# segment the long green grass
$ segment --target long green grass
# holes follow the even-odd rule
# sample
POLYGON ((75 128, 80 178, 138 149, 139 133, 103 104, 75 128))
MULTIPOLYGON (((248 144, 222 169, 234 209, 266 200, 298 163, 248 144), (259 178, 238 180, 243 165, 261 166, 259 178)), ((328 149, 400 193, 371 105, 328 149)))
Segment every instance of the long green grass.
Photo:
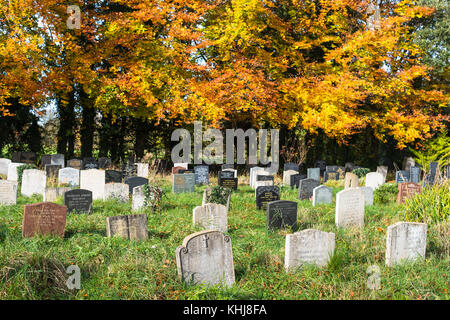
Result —
MULTIPOLYGON (((389 268, 384 265, 386 234, 386 227, 403 219, 403 207, 393 202, 366 207, 364 228, 338 229, 334 223, 334 204, 313 207, 310 200, 299 201, 298 229, 314 228, 336 233, 336 245, 335 254, 328 265, 323 268, 309 266, 288 275, 284 269, 284 256, 285 236, 293 230, 270 231, 266 229, 265 212, 256 209, 253 189, 242 185, 232 194, 228 219, 230 236, 232 240, 236 284, 231 288, 194 286, 186 286, 180 280, 176 272, 175 250, 189 234, 201 230, 192 224, 192 208, 201 204, 204 187, 196 187, 196 192, 188 194, 172 194, 169 178, 157 178, 154 182, 163 187, 166 195, 163 199, 161 212, 147 211, 149 234, 149 239, 140 243, 106 236, 105 217, 131 213, 131 203, 124 204, 114 201, 94 201, 93 214, 68 214, 65 238, 47 237, 23 238, 21 234, 24 204, 43 200, 36 196, 29 198, 19 197, 17 206, 0 206, 0 299, 449 299, 449 225, 443 222, 428 226, 427 251, 425 260, 389 268), (81 290, 68 289, 66 285, 66 268, 73 263, 81 268, 81 290), (367 289, 367 269, 373 265, 380 266, 381 288, 377 290, 367 289)), ((296 200, 297 192, 283 186, 280 199, 296 200)), ((342 184, 336 183, 332 185, 334 194, 342 189, 342 184)))

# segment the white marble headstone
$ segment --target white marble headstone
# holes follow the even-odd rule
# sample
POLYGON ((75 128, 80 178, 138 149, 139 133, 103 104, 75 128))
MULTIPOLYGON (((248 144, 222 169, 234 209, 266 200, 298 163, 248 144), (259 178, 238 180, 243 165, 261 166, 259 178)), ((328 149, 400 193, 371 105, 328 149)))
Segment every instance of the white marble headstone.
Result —
POLYGON ((129 198, 129 185, 124 183, 107 183, 106 185, 105 183, 104 196, 104 200, 111 199, 116 199, 122 202, 128 202, 129 198))
POLYGON ((46 172, 42 170, 32 169, 27 169, 23 171, 21 187, 21 194, 28 197, 32 196, 34 194, 38 194, 43 196, 45 191, 46 185, 46 172))
POLYGON ((365 204, 365 206, 373 205, 373 197, 374 189, 371 187, 366 186, 364 187, 359 187, 357 188, 363 190, 364 194, 365 204))
POLYGON ((137 169, 137 173, 136 175, 140 177, 148 178, 149 172, 149 164, 147 163, 136 163, 137 169))
POLYGON ((0 174, 3 175, 7 176, 8 174, 8 169, 9 165, 11 162, 11 160, 9 159, 4 158, 0 158, 0 174))
POLYGON ((104 196, 105 182, 105 171, 97 169, 91 169, 87 170, 80 170, 80 189, 85 189, 91 191, 93 196, 93 201, 98 199, 103 200, 104 196))
POLYGON ((11 162, 8 167, 8 169, 7 180, 14 181, 18 181, 17 167, 25 165, 25 163, 19 163, 11 162))
POLYGON ((290 186, 290 179, 291 175, 299 174, 298 173, 298 171, 294 170, 285 170, 287 171, 283 171, 283 185, 290 186))
POLYGON ((324 185, 320 185, 320 186, 314 188, 313 191, 312 203, 314 207, 315 206, 321 204, 328 204, 332 203, 333 195, 332 188, 328 187, 324 185))
POLYGON ((15 205, 17 202, 17 190, 18 182, 16 181, 0 180, 0 205, 15 205))
POLYGON ((349 226, 354 225, 361 227, 364 225, 365 201, 365 195, 363 190, 358 188, 352 188, 344 190, 337 193, 336 196, 335 222, 337 226, 341 227, 345 227, 349 226))
POLYGON ((371 172, 367 174, 365 178, 365 186, 368 187, 372 187, 374 191, 375 190, 384 183, 384 178, 382 174, 377 172, 371 172))

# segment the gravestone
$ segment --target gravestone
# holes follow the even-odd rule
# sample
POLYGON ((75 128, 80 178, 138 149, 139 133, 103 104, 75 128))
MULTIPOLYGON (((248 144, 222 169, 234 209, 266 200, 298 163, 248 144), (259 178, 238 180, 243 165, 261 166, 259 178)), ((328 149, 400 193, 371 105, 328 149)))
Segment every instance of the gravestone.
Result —
POLYGON ((79 185, 80 170, 70 167, 65 167, 67 168, 63 168, 58 171, 58 183, 68 185, 74 187, 80 186, 79 185))
POLYGON ((129 185, 129 193, 132 194, 133 190, 135 187, 143 185, 148 184, 148 180, 147 178, 139 177, 129 177, 124 180, 124 183, 129 185))
POLYGON ((218 185, 221 185, 221 179, 224 178, 235 178, 234 173, 233 171, 219 171, 218 174, 218 185))
POLYGON ((333 195, 332 188, 322 185, 318 186, 313 189, 312 201, 312 205, 314 206, 322 204, 331 204, 333 201, 333 195))
POLYGON ((184 170, 180 170, 179 173, 188 174, 195 174, 194 169, 188 169, 184 170))
POLYGON ((99 169, 106 169, 111 167, 112 166, 112 162, 110 158, 106 157, 100 157, 98 160, 98 165, 99 169))
POLYGON ((409 182, 409 171, 407 171, 401 170, 396 172, 396 183, 400 183, 409 182))
POLYGON ((344 179, 345 175, 345 167, 339 166, 338 165, 338 169, 335 171, 339 174, 338 179, 340 180, 344 179))
POLYGON ((22 233, 23 237, 32 237, 38 235, 55 235, 64 238, 64 234, 66 222, 67 206, 55 204, 50 202, 41 202, 43 203, 29 204, 24 205, 24 211, 22 227, 22 233))
POLYGON ((231 169, 230 168, 222 170, 222 172, 227 172, 225 171, 232 172, 233 172, 233 177, 236 178, 237 178, 238 171, 235 169, 231 169))
POLYGON ((297 172, 297 174, 300 170, 299 165, 295 163, 285 163, 284 166, 283 171, 287 171, 292 170, 297 172))
POLYGON ((357 188, 351 188, 349 189, 343 190, 337 193, 336 196, 335 222, 338 227, 345 227, 353 225, 360 227, 364 226, 365 199, 364 190, 357 188))
POLYGON ((16 181, 0 180, 0 205, 15 205, 17 202, 17 190, 18 182, 16 181))
POLYGON ((307 229, 286 236, 285 253, 285 268, 287 272, 293 272, 300 267, 307 264, 314 265, 321 267, 326 266, 334 253, 335 245, 335 234, 313 229, 307 229))
POLYGON ((116 199, 121 202, 128 202, 129 198, 129 185, 128 185, 124 183, 116 183, 112 182, 114 183, 106 183, 105 186, 104 196, 104 200, 111 199, 116 199))
POLYGON ((64 203, 67 207, 67 212, 69 213, 74 211, 78 213, 92 213, 92 205, 93 195, 92 191, 83 189, 73 189, 75 190, 66 191, 64 194, 64 203))
POLYGON ((44 195, 46 184, 46 176, 45 171, 34 169, 27 169, 23 171, 21 190, 21 195, 29 197, 33 195, 33 194, 44 195))
MULTIPOLYGON (((210 188, 206 188, 203 193, 202 204, 203 205, 207 204, 208 203, 213 203, 212 201, 214 200, 210 199, 211 190, 210 188)), ((228 211, 229 211, 229 207, 231 196, 231 192, 226 195, 224 195, 220 204, 224 204, 226 206, 227 210, 228 211), (225 196, 226 196, 226 200, 225 197, 225 196)), ((216 199, 215 201, 217 201, 216 199)))
POLYGON ((80 159, 71 159, 67 161, 67 167, 70 167, 75 169, 82 170, 83 168, 83 161, 80 159))
POLYGON ((195 285, 199 284, 210 285, 222 284, 227 287, 231 287, 234 284, 235 280, 231 238, 219 231, 213 230, 207 230, 192 234, 184 239, 183 244, 176 249, 176 258, 178 274, 186 284, 195 285))
POLYGON ((234 190, 237 190, 238 188, 238 179, 236 178, 221 178, 220 186, 234 190))
POLYGON ((223 164, 222 163, 221 168, 222 171, 228 169, 234 169, 234 164, 223 164))
POLYGON ((377 168, 376 172, 382 174, 383 178, 383 185, 386 181, 386 177, 388 172, 388 167, 386 166, 377 166, 377 168))
POLYGON ((217 230, 223 232, 227 232, 228 230, 227 208, 223 205, 214 203, 207 203, 207 204, 200 206, 195 207, 193 210, 193 225, 199 225, 206 230, 217 230))
POLYGON ((126 215, 110 217, 106 217, 106 229, 107 237, 119 236, 125 239, 139 241, 148 239, 147 214, 136 214, 134 215, 126 215))
POLYGON ((420 167, 414 166, 413 165, 410 169, 410 182, 417 183, 421 182, 420 181, 420 175, 421 171, 420 167))
POLYGON ((267 203, 278 200, 280 200, 280 190, 278 186, 261 186, 255 189, 256 205, 259 210, 260 209, 267 210, 267 203))
POLYGON ((370 173, 366 174, 365 181, 365 186, 368 187, 372 187, 373 190, 375 190, 384 183, 384 178, 382 174, 377 172, 368 172, 370 173))
POLYGON ((313 189, 319 186, 320 182, 314 179, 308 178, 306 179, 300 180, 298 190, 298 199, 301 200, 307 200, 313 197, 313 189))
POLYGON ((44 169, 46 165, 60 165, 62 169, 63 168, 65 167, 65 163, 64 156, 63 154, 54 154, 50 155, 43 155, 41 158, 41 165, 44 169))
POLYGON ((427 224, 423 223, 409 222, 398 222, 387 227, 386 254, 386 265, 390 267, 403 262, 412 261, 425 258, 426 248, 427 228, 427 224))
POLYGON ((307 171, 307 179, 313 179, 319 182, 320 182, 320 168, 308 168, 307 171))
POLYGON ((262 172, 264 172, 265 169, 261 167, 253 167, 251 168, 250 169, 250 185, 253 189, 254 187, 254 183, 256 180, 256 175, 258 174, 262 175, 261 171, 262 172))
POLYGON ((421 193, 422 189, 420 184, 411 182, 407 182, 405 183, 399 183, 398 186, 397 203, 401 204, 404 203, 407 198, 410 198, 416 195, 421 193))
POLYGON ((174 163, 174 167, 181 167, 185 169, 186 171, 188 168, 188 163, 174 163))
POLYGON ((267 202, 266 221, 266 226, 268 230, 284 229, 290 227, 295 230, 297 227, 297 202, 293 201, 279 200, 267 202))
POLYGON ((195 191, 195 174, 173 174, 172 177, 173 181, 172 186, 172 190, 174 193, 193 192, 195 191))
POLYGON ((63 167, 60 165, 50 164, 46 164, 45 166, 45 170, 47 177, 51 180, 56 180, 58 177, 59 170, 63 167))
POLYGON ((339 173, 336 171, 325 171, 324 174, 324 182, 327 182, 329 180, 339 180, 339 173))
POLYGON ((124 174, 120 171, 114 170, 105 170, 105 183, 122 183, 123 175, 124 174))
POLYGON ((149 164, 147 163, 136 163, 137 172, 137 176, 140 177, 148 178, 149 172, 149 164))
MULTIPOLYGON (((133 188, 132 199, 132 211, 137 211, 145 207, 147 204, 146 198, 144 190, 144 185, 142 185, 133 188)), ((127 190, 127 197, 128 195, 128 188, 127 190)))
POLYGON ((291 182, 291 177, 294 175, 298 175, 298 171, 292 170, 286 170, 284 171, 283 172, 283 185, 290 186, 292 187, 291 182))
POLYGON ((31 164, 36 164, 37 160, 36 154, 33 152, 26 152, 20 151, 18 152, 13 152, 11 161, 14 162, 26 163, 31 164))
POLYGON ((186 168, 179 166, 175 167, 173 167, 172 170, 172 174, 180 174, 184 172, 186 170, 188 170, 186 168))
POLYGON ((373 205, 373 197, 374 189, 371 187, 367 187, 367 186, 365 187, 358 187, 358 189, 361 189, 364 193, 365 206, 373 205))
POLYGON ((9 159, 4 158, 0 158, 0 175, 4 175, 7 176, 8 174, 8 169, 9 165, 11 162, 11 160, 9 159))
POLYGON ((83 168, 84 170, 95 169, 99 169, 99 164, 97 160, 95 158, 91 157, 87 157, 83 158, 83 168))
POLYGON ((411 157, 405 157, 403 160, 403 165, 402 167, 404 171, 409 171, 412 166, 415 166, 415 162, 413 158, 411 157))
POLYGON ((345 171, 348 172, 352 172, 355 168, 355 167, 354 163, 350 162, 346 162, 348 163, 345 163, 345 171))
POLYGON ((336 165, 327 165, 326 168, 326 170, 324 171, 329 172, 337 172, 337 171, 339 167, 336 165))
POLYGON ((105 171, 97 169, 91 169, 87 170, 80 170, 80 188, 92 191, 92 195, 94 200, 103 200, 104 196, 105 180, 105 171))
POLYGON ((437 180, 439 173, 439 163, 437 162, 431 162, 429 172, 430 172, 427 176, 427 180, 428 184, 433 185, 437 180))
POLYGON ((274 176, 268 175, 261 175, 257 174, 256 177, 256 181, 254 184, 255 189, 260 186, 273 186, 274 184, 274 176))
POLYGON ((14 181, 18 181, 18 178, 17 169, 20 165, 21 166, 25 165, 25 163, 19 163, 11 162, 8 167, 8 169, 7 180, 14 181))
POLYGON ((291 175, 290 179, 290 183, 291 189, 300 187, 299 186, 299 182, 302 180, 307 178, 307 176, 303 174, 294 174, 296 175, 291 175))
POLYGON ((209 184, 209 166, 207 165, 199 165, 194 167, 195 180, 195 184, 209 184))
POLYGON ((55 188, 46 188, 44 192, 43 201, 46 202, 54 202, 58 199, 57 198, 62 196, 63 197, 66 192, 72 190, 72 188, 70 187, 59 187, 55 188))
MULTIPOLYGON (((317 160, 315 163, 315 167, 320 169, 320 174, 322 176, 326 169, 326 161, 322 160, 317 160)), ((320 180, 320 175, 319 177, 320 180)))
POLYGON ((347 172, 345 176, 344 187, 344 189, 355 188, 357 188, 359 185, 359 179, 357 175, 353 173, 349 172, 347 172))

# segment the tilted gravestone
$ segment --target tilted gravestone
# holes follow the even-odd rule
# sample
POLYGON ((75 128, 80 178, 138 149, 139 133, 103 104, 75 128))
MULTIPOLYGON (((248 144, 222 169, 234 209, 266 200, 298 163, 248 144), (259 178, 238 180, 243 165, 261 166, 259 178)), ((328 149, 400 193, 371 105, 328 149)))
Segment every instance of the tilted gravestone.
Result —
POLYGON ((396 183, 400 183, 409 182, 409 171, 400 170, 402 171, 396 171, 396 175, 395 179, 396 183))
POLYGON ((8 168, 11 161, 10 159, 0 158, 0 175, 4 175, 7 176, 8 172, 8 168))
POLYGON ((267 205, 268 203, 273 201, 280 200, 280 190, 278 186, 260 186, 255 190, 256 204, 257 208, 260 209, 267 210, 267 205))
POLYGON ((193 210, 193 224, 201 226, 204 230, 217 230, 223 232, 228 232, 228 223, 227 214, 228 212, 227 207, 221 204, 211 203, 207 203, 207 204, 200 206, 195 207, 193 210))
POLYGON ((303 174, 295 174, 290 176, 290 183, 291 189, 300 187, 299 186, 299 182, 302 180, 307 178, 307 176, 303 174))
POLYGON ((58 197, 63 197, 67 191, 73 190, 72 189, 72 187, 57 187, 55 188, 46 188, 44 193, 43 200, 45 202, 52 202, 56 201, 58 197))
POLYGON ((313 179, 320 182, 320 168, 308 168, 307 171, 307 179, 313 179))
POLYGON ((287 272, 293 272, 298 268, 304 265, 310 264, 322 267, 327 265, 331 257, 333 256, 335 247, 335 235, 336 234, 313 229, 307 229, 286 236, 285 255, 285 268, 287 272))
POLYGON ((75 169, 82 170, 83 168, 83 161, 80 159, 71 159, 67 161, 67 167, 70 167, 75 169))
POLYGON ((172 190, 174 193, 195 192, 195 174, 173 174, 172 177, 173 181, 172 182, 172 190))
POLYGON ((314 206, 322 204, 331 204, 333 199, 333 195, 332 188, 323 185, 319 185, 321 186, 318 186, 313 189, 312 204, 314 206))
POLYGON ((358 187, 358 189, 361 189, 364 193, 365 206, 373 205, 373 196, 374 190, 372 187, 368 187, 366 186, 364 187, 358 187))
POLYGON ((45 171, 48 178, 52 180, 56 180, 58 177, 59 170, 63 167, 60 165, 50 164, 46 164, 45 167, 45 171))
POLYGON ((365 181, 365 186, 368 187, 372 187, 373 190, 375 190, 380 186, 383 184, 385 179, 381 173, 375 172, 368 172, 370 173, 366 174, 365 181))
POLYGON ((74 187, 80 186, 79 185, 80 170, 70 167, 65 167, 67 168, 63 168, 58 171, 58 184, 62 184, 74 187))
POLYGON ((386 260, 385 262, 387 266, 394 266, 394 265, 409 261, 411 262, 425 257, 426 249, 427 228, 427 224, 423 223, 409 222, 398 222, 387 227, 386 252, 386 260))
POLYGON ((149 174, 149 164, 147 163, 136 163, 137 173, 136 175, 139 177, 141 177, 148 178, 149 174))
POLYGON ((67 208, 68 213, 74 212, 79 213, 92 213, 92 202, 93 200, 92 191, 83 189, 73 189, 75 190, 66 191, 64 194, 64 203, 67 208))
POLYGON ((417 183, 421 182, 420 181, 420 177, 421 171, 420 167, 414 166, 413 165, 410 169, 410 182, 417 183))
POLYGON ((195 184, 209 184, 209 166, 207 165, 199 165, 194 167, 195 180, 195 184))
POLYGON ((290 227, 295 230, 297 227, 297 207, 298 203, 294 201, 276 200, 267 203, 266 219, 266 226, 268 230, 284 229, 290 227))
POLYGON ((98 160, 98 168, 101 169, 106 169, 111 167, 112 166, 112 162, 110 158, 106 157, 100 157, 98 160))
POLYGON ((46 175, 45 171, 34 169, 27 169, 23 171, 21 189, 21 195, 29 197, 34 194, 43 195, 46 187, 46 175))
POLYGON ((137 214, 135 215, 126 215, 110 217, 106 217, 106 229, 107 237, 119 236, 125 239, 139 241, 148 239, 147 214, 137 214))
POLYGON ((349 189, 340 191, 336 195, 336 209, 335 222, 338 227, 345 227, 354 225, 360 227, 364 226, 365 199, 364 190, 357 188, 351 188, 349 189))
POLYGON ((17 191, 18 183, 17 181, 1 180, 0 181, 0 205, 15 205, 17 202, 17 191))
POLYGON ((22 229, 22 233, 23 237, 32 237, 38 235, 55 235, 64 238, 64 234, 66 222, 67 206, 55 204, 50 202, 41 202, 43 203, 28 204, 24 206, 24 211, 22 229))
POLYGON ((92 191, 94 200, 103 200, 104 196, 105 180, 105 171, 97 169, 91 169, 87 170, 80 170, 80 188, 92 191))
POLYGON ((8 167, 8 169, 7 180, 14 181, 18 181, 18 178, 17 169, 20 165, 21 166, 25 165, 25 163, 19 163, 11 162, 8 167))
POLYGON ((111 199, 115 199, 121 202, 128 202, 129 198, 129 185, 128 185, 124 183, 116 183, 112 182, 114 183, 106 183, 105 186, 104 196, 104 200, 111 199))
POLYGON ((143 185, 148 184, 148 180, 147 178, 139 177, 129 177, 124 180, 124 183, 129 185, 129 193, 132 194, 133 190, 135 187, 143 185))
POLYGON ((112 170, 105 170, 105 183, 122 183, 123 178, 123 174, 122 171, 112 170))
POLYGON ((405 200, 414 196, 421 193, 422 189, 420 184, 411 182, 407 182, 403 183, 399 183, 398 186, 397 203, 401 204, 405 202, 405 200))
POLYGON ((212 285, 221 284, 227 287, 231 287, 235 283, 235 278, 231 238, 219 231, 213 230, 207 230, 192 234, 185 238, 182 245, 176 249, 176 258, 178 274, 185 283, 191 285, 199 285, 197 284, 212 285))
POLYGON ((349 172, 347 172, 345 176, 344 187, 344 189, 355 188, 357 188, 359 185, 359 179, 357 175, 353 173, 349 172))
POLYGON ((308 178, 306 179, 300 180, 298 190, 298 199, 301 200, 306 200, 312 198, 313 194, 313 189, 319 186, 320 182, 314 179, 308 178))

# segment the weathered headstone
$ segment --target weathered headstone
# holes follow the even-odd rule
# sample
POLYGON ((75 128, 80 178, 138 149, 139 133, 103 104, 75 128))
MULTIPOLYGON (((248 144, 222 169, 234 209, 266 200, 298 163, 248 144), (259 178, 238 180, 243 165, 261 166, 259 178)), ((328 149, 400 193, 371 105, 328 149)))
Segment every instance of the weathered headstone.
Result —
POLYGON ((45 171, 34 169, 27 169, 23 171, 21 190, 21 194, 28 197, 32 196, 34 194, 44 195, 46 184, 46 175, 45 171))
POLYGON ((307 176, 303 174, 294 174, 296 175, 291 175, 290 179, 290 183, 291 189, 300 187, 299 186, 299 182, 302 180, 307 178, 307 176))
POLYGON ((376 172, 377 172, 381 174, 382 174, 383 178, 383 185, 386 181, 386 177, 388 172, 388 167, 386 166, 377 166, 377 168, 376 172))
POLYGON ((174 163, 174 167, 181 167, 187 170, 188 168, 188 163, 174 163))
POLYGON ((439 163, 437 162, 430 162, 430 165, 429 174, 427 174, 427 183, 430 185, 432 185, 437 181, 439 173, 439 163))
POLYGON ((427 227, 426 223, 404 222, 398 222, 387 227, 386 254, 386 266, 392 266, 408 261, 414 261, 425 257, 426 249, 427 227))
POLYGON ((70 187, 59 187, 55 188, 46 188, 44 193, 43 200, 45 202, 52 202, 56 201, 58 197, 63 196, 64 196, 65 192, 72 190, 72 188, 70 187))
POLYGON ((63 167, 61 165, 51 164, 46 164, 45 166, 45 170, 47 177, 51 180, 56 180, 58 177, 59 170, 63 167))
POLYGON ((193 225, 199 225, 206 230, 217 230, 223 232, 227 232, 228 230, 227 208, 223 205, 214 203, 207 203, 207 204, 200 206, 195 207, 193 210, 193 225))
POLYGON ((329 180, 339 180, 339 173, 336 171, 325 171, 324 174, 324 182, 327 182, 329 180))
POLYGON ((67 207, 63 205, 60 205, 49 202, 42 202, 44 203, 28 204, 24 205, 24 211, 22 229, 22 233, 23 237, 32 237, 36 235, 52 235, 59 236, 63 238, 66 224, 67 207))
POLYGON ((408 171, 409 171, 412 166, 415 166, 415 162, 413 158, 411 157, 405 157, 403 160, 403 167, 402 165, 403 170, 408 171))
POLYGON ((137 171, 137 176, 141 177, 148 178, 149 172, 149 164, 147 163, 136 163, 137 171))
POLYGON ((129 198, 129 185, 128 185, 124 183, 106 183, 105 186, 104 196, 104 200, 111 199, 116 199, 121 202, 128 202, 129 198))
POLYGON ((364 190, 357 188, 351 188, 349 189, 340 191, 336 195, 336 209, 335 222, 337 226, 341 227, 345 227, 349 226, 354 225, 361 227, 364 225, 365 199, 364 190))
POLYGON ((104 196, 105 180, 105 171, 97 169, 91 169, 87 170, 80 170, 80 188, 92 191, 94 200, 99 200, 97 199, 103 200, 104 196))
POLYGON ((193 192, 195 191, 195 174, 173 174, 172 177, 173 181, 172 182, 172 190, 174 193, 193 192))
POLYGON ((105 170, 105 183, 122 183, 123 175, 124 174, 120 171, 114 170, 105 170))
POLYGON ((292 187, 291 182, 291 176, 299 174, 298 173, 298 171, 292 170, 286 170, 284 171, 283 172, 283 185, 290 186, 292 187))
POLYGON ((128 215, 109 217, 106 218, 106 225, 107 237, 119 236, 126 239, 139 241, 148 239, 147 214, 137 214, 135 215, 128 215))
POLYGON ((221 170, 232 169, 234 169, 234 164, 222 164, 221 166, 221 170))
POLYGON ((339 167, 336 165, 327 165, 326 168, 326 170, 324 171, 329 172, 337 172, 337 171, 339 167))
POLYGON ((267 229, 271 230, 282 229, 289 227, 296 230, 297 224, 297 207, 298 203, 294 201, 276 200, 267 203, 266 224, 267 229))
POLYGON ((298 199, 301 200, 306 200, 312 198, 313 194, 313 189, 319 186, 320 182, 314 179, 308 178, 306 179, 300 180, 298 190, 298 199))
POLYGON ((176 258, 178 274, 184 283, 195 285, 199 284, 210 285, 222 284, 227 287, 233 286, 235 279, 231 238, 219 231, 206 230, 192 234, 185 238, 182 245, 176 249, 176 258))
POLYGON ((371 187, 366 186, 364 187, 358 187, 358 189, 361 189, 364 193, 365 206, 373 205, 373 197, 374 189, 371 187))
POLYGON ((274 185, 274 176, 268 175, 261 175, 257 174, 256 176, 256 180, 254 183, 254 185, 255 189, 260 186, 270 186, 274 185))
POLYGON ((252 167, 254 168, 250 168, 250 185, 253 189, 254 187, 254 183, 256 180, 256 175, 258 174, 262 175, 265 169, 261 167, 252 167))
POLYGON ((25 165, 25 163, 19 163, 11 162, 8 167, 8 169, 7 180, 14 181, 18 181, 18 178, 17 169, 20 165, 21 166, 25 165))
POLYGON ((384 178, 382 174, 377 172, 370 172, 366 175, 365 180, 365 186, 368 187, 372 187, 374 191, 375 190, 384 183, 384 178))
POLYGON ((307 178, 309 179, 313 179, 319 182, 320 182, 320 168, 308 168, 307 171, 307 178))
POLYGON ((64 194, 64 203, 67 207, 67 212, 69 213, 73 211, 80 213, 92 213, 92 205, 93 195, 92 191, 83 189, 73 189, 75 190, 66 191, 64 194))
POLYGON ((195 184, 209 184, 209 166, 207 165, 199 165, 194 167, 195 180, 195 184))
MULTIPOLYGON (((146 198, 144 190, 144 184, 133 188, 132 199, 132 211, 137 211, 145 207, 147 204, 146 198)), ((128 194, 128 188, 127 190, 127 196, 128 194)))
POLYGON ((71 159, 67 161, 67 167, 71 167, 75 169, 82 170, 83 168, 83 161, 80 159, 71 159))
POLYGON ((110 158, 106 157, 100 157, 98 160, 98 165, 99 169, 106 169, 111 167, 112 166, 112 162, 110 158))
POLYGON ((65 167, 67 168, 63 168, 58 171, 58 183, 68 185, 74 187, 80 186, 79 185, 80 170, 70 167, 65 167))
POLYGON ((260 209, 267 210, 267 203, 271 202, 272 201, 280 200, 280 190, 278 186, 261 186, 255 189, 256 205, 259 210, 260 209))
POLYGON ((416 166, 412 166, 410 169, 410 182, 417 183, 421 182, 420 181, 420 175, 421 171, 420 167, 416 166))
POLYGON ((15 205, 17 202, 17 190, 18 182, 16 181, 0 180, 0 205, 15 205))
POLYGON ((124 180, 124 183, 129 185, 129 193, 132 194, 133 190, 133 188, 139 186, 143 185, 148 184, 148 180, 147 178, 139 177, 129 177, 124 180))
POLYGON ((397 203, 401 204, 405 202, 405 199, 409 198, 421 193, 422 189, 420 184, 411 182, 407 182, 403 183, 399 183, 398 186, 397 203))
POLYGON ((409 171, 400 170, 402 171, 396 171, 396 183, 400 183, 409 182, 409 171))
POLYGON ((312 205, 314 206, 322 204, 328 204, 332 203, 333 197, 333 195, 332 188, 322 185, 318 186, 313 189, 312 201, 312 205))
POLYGON ((63 154, 54 154, 50 155, 43 155, 41 158, 41 165, 44 169, 46 165, 60 165, 62 169, 63 168, 65 167, 65 163, 64 156, 63 154))
POLYGON ((357 175, 353 173, 349 172, 347 172, 345 176, 344 187, 344 189, 355 188, 357 188, 359 185, 359 179, 357 175))
POLYGON ((12 162, 18 162, 32 164, 36 164, 37 160, 36 154, 33 152, 19 152, 16 154, 13 153, 12 158, 12 162))
POLYGON ((287 272, 292 272, 303 265, 310 264, 322 267, 327 265, 331 257, 333 256, 335 247, 335 234, 313 229, 307 229, 286 236, 285 255, 285 268, 287 272))
POLYGON ((4 158, 0 158, 0 175, 4 175, 7 176, 8 174, 8 169, 9 165, 11 162, 11 160, 9 159, 4 158))

